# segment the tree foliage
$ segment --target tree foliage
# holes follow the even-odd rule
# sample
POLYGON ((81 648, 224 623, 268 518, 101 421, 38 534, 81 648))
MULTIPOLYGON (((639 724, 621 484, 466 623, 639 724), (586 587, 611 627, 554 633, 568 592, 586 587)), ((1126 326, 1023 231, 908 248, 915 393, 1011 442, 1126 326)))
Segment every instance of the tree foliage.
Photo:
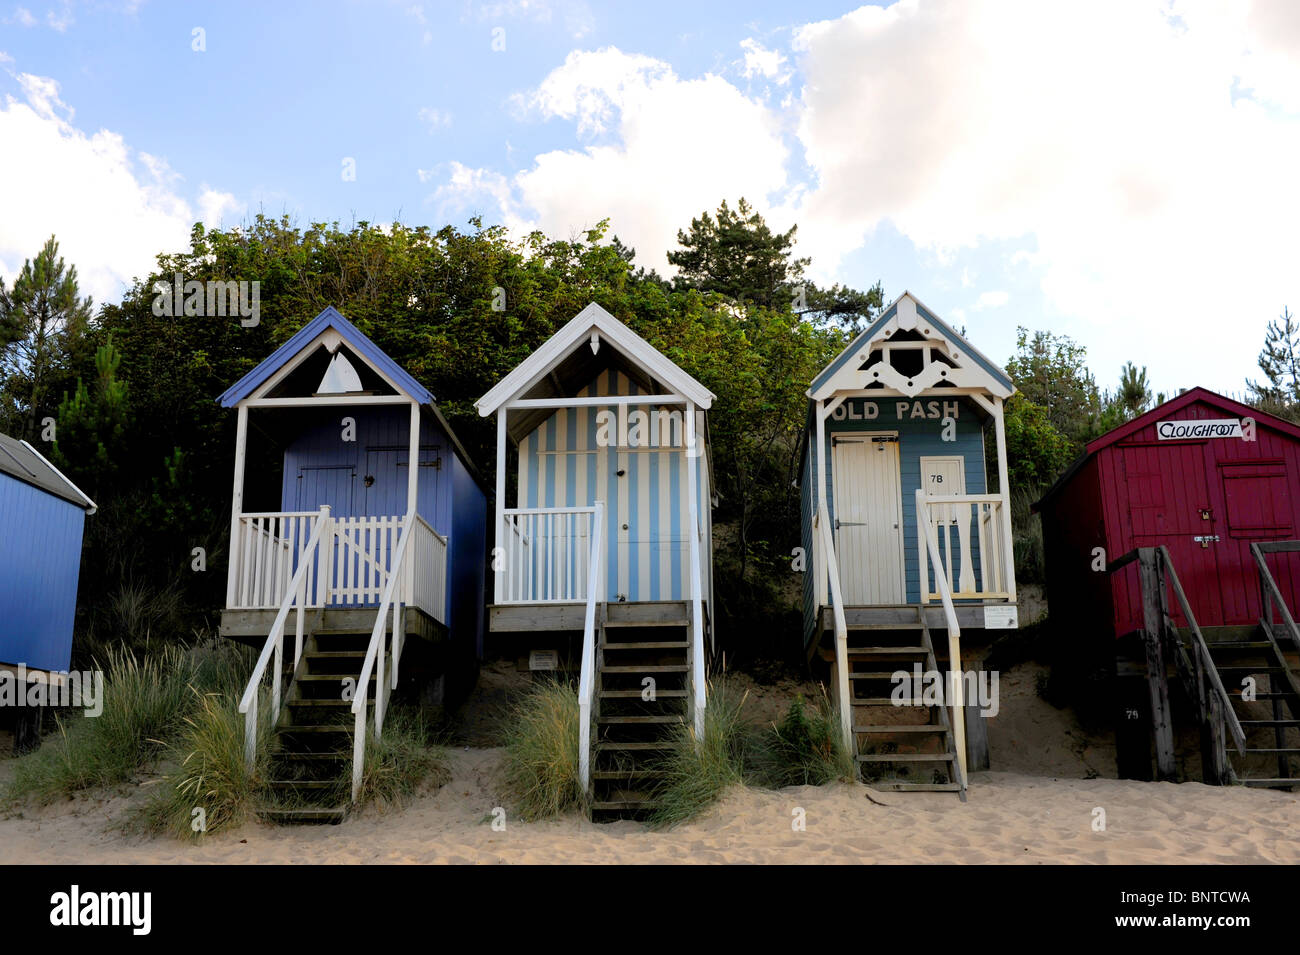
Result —
POLYGON ((1264 344, 1258 359, 1259 366, 1264 375, 1263 382, 1246 381, 1251 401, 1259 409, 1292 421, 1300 421, 1300 325, 1285 307, 1282 316, 1268 323, 1264 344))
POLYGON ((78 356, 78 349, 92 312, 92 299, 80 297, 75 267, 65 264, 53 235, 33 259, 27 259, 8 291, 0 280, 0 430, 22 438, 35 439, 40 420, 52 411, 51 400, 58 392, 53 389, 78 356))

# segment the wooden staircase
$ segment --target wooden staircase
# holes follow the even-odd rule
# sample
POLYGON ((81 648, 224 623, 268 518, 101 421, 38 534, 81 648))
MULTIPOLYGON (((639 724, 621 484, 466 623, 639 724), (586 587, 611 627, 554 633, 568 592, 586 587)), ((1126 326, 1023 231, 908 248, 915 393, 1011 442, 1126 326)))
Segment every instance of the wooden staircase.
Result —
MULTIPOLYGON (((302 657, 293 675, 274 729, 275 738, 270 755, 270 804, 258 812, 264 820, 279 823, 341 823, 350 809, 350 776, 354 723, 351 708, 371 634, 355 628, 321 629, 305 635, 302 657)), ((375 706, 375 677, 371 676, 368 706, 375 706)))
POLYGON ((661 777, 661 763, 676 744, 683 725, 689 720, 691 631, 689 603, 682 601, 603 604, 599 609, 593 714, 596 730, 593 737, 591 818, 597 821, 646 818, 655 808, 654 794, 661 777))
POLYGON ((947 706, 912 699, 913 685, 910 678, 914 665, 920 664, 923 675, 939 672, 931 638, 922 608, 913 604, 857 610, 847 621, 849 646, 847 652, 855 757, 863 780, 876 787, 896 791, 939 791, 965 794, 959 780, 956 749, 947 706), (895 671, 909 672, 900 700, 896 698, 895 671))
POLYGON ((1158 769, 1163 779, 1175 777, 1173 740, 1168 711, 1167 666, 1169 658, 1200 725, 1203 778, 1210 783, 1293 789, 1300 784, 1300 685, 1283 645, 1293 654, 1300 643, 1300 633, 1262 555, 1267 552, 1300 550, 1300 542, 1251 543, 1259 569, 1264 614, 1254 630, 1238 636, 1225 627, 1211 633, 1211 640, 1201 631, 1166 546, 1138 548, 1113 563, 1109 568, 1112 575, 1131 563, 1137 563, 1139 591, 1142 600, 1148 676, 1153 703, 1158 769), (1174 624, 1170 594, 1186 624, 1181 629, 1174 624), (1282 623, 1273 623, 1274 608, 1282 615, 1282 623))
POLYGON ((1290 662, 1279 645, 1277 628, 1269 628, 1262 622, 1247 640, 1205 640, 1217 672, 1232 701, 1233 710, 1247 737, 1244 753, 1227 746, 1227 767, 1232 781, 1255 787, 1292 789, 1300 785, 1300 688, 1290 662), (1254 680, 1253 700, 1245 699, 1248 678, 1254 680))

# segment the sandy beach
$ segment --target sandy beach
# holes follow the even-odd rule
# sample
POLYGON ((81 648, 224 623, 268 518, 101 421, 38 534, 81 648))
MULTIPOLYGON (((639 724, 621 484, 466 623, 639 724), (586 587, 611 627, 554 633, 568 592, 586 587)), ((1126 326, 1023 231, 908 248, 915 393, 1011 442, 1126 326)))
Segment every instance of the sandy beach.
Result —
POLYGON ((449 784, 392 811, 364 810, 335 827, 274 827, 255 822, 197 845, 123 834, 115 823, 139 793, 77 800, 0 820, 0 863, 469 863, 592 863, 596 864, 681 863, 1300 863, 1300 795, 1200 785, 1055 778, 998 772, 973 775, 967 804, 948 793, 878 793, 860 784, 794 788, 776 792, 736 789, 699 819, 672 831, 654 832, 635 822, 594 825, 578 815, 533 824, 507 818, 504 832, 491 826, 500 749, 460 749, 448 754, 453 777, 449 784), (1096 809, 1105 810, 1105 831, 1093 831, 1096 809), (799 809, 807 826, 803 832, 792 828, 799 809))
MULTIPOLYGON (((509 665, 487 666, 460 728, 461 743, 447 750, 451 781, 388 811, 367 806, 337 826, 280 827, 254 822, 195 844, 125 832, 121 822, 148 794, 149 782, 110 793, 91 793, 43 808, 26 807, 0 815, 0 863, 251 863, 296 864, 389 863, 532 864, 791 863, 795 864, 988 863, 1300 863, 1300 793, 1114 779, 1114 744, 1084 731, 1071 712, 1048 705, 1033 689, 1045 668, 1029 662, 1004 674, 1001 713, 988 725, 995 772, 973 773, 965 805, 954 794, 881 792, 858 783, 768 791, 736 787, 697 820, 670 831, 652 831, 637 822, 593 824, 577 813, 545 822, 526 823, 506 812, 504 832, 492 828, 493 811, 504 805, 499 773, 504 751, 494 745, 503 702, 525 684, 509 665), (1105 830, 1094 830, 1097 809, 1104 810, 1105 830)), ((737 673, 728 678, 746 695, 746 714, 756 723, 777 719, 792 695, 820 693, 816 684, 786 681, 766 686, 737 673)), ((10 778, 14 761, 0 758, 0 786, 10 778)))

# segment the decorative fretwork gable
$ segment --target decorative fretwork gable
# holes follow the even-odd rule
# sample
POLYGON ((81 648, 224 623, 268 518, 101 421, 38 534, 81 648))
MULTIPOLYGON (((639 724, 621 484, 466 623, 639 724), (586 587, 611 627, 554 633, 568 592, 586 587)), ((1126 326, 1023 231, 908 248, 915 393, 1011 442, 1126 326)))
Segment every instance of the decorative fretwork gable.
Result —
POLYGON ((986 358, 961 335, 939 319, 906 291, 883 312, 879 319, 860 335, 814 380, 808 395, 814 400, 824 400, 839 392, 881 389, 909 397, 937 388, 975 389, 1004 399, 1016 390, 1005 372, 986 358))

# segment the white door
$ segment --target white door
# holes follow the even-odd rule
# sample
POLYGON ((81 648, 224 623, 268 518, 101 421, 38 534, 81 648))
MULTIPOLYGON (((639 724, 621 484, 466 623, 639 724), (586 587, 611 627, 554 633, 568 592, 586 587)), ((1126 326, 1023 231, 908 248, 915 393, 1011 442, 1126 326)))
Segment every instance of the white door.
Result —
POLYGON ((841 586, 846 606, 862 606, 903 603, 906 599, 902 550, 901 488, 898 443, 896 435, 866 435, 833 438, 833 469, 836 545, 836 553, 841 573, 841 586))
MULTIPOLYGON (((970 546, 972 508, 970 504, 931 505, 932 524, 946 570, 950 588, 955 592, 972 592, 975 588, 974 569, 970 546)), ((924 456, 919 459, 922 485, 929 496, 965 495, 964 459, 960 456, 924 456)))

